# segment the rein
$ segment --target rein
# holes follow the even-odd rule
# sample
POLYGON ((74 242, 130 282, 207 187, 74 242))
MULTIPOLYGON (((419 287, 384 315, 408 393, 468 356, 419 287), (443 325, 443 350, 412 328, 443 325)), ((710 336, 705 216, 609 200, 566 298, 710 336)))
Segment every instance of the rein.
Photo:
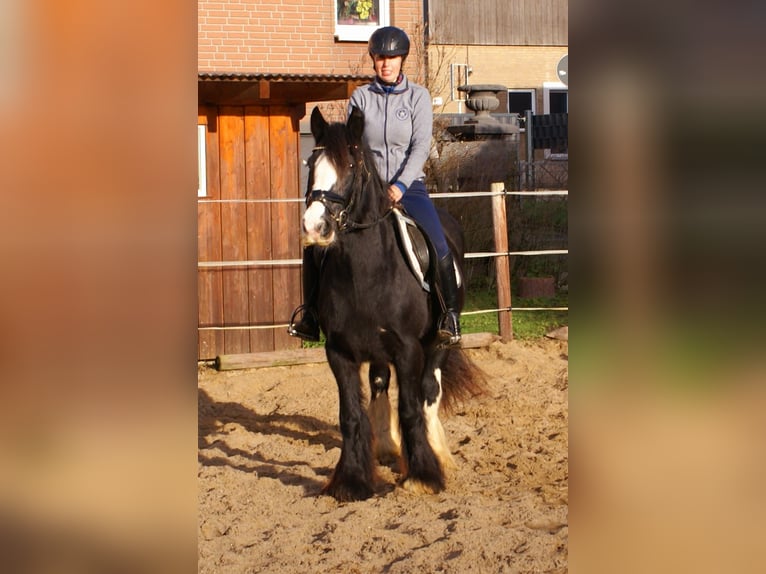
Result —
MULTIPOLYGON (((384 214, 372 221, 367 223, 357 222, 349 219, 349 214, 355 203, 356 193, 352 194, 348 202, 343 196, 328 190, 314 189, 306 193, 306 203, 307 207, 316 200, 323 204, 338 227, 339 232, 362 230, 373 227, 388 217, 392 212, 393 206, 389 207, 384 214), (333 204, 341 205, 341 208, 336 215, 330 206, 333 204)), ((312 151, 318 151, 324 149, 324 146, 316 146, 312 151)), ((363 163, 361 167, 366 167, 363 163)), ((353 168, 354 164, 349 165, 353 168)))

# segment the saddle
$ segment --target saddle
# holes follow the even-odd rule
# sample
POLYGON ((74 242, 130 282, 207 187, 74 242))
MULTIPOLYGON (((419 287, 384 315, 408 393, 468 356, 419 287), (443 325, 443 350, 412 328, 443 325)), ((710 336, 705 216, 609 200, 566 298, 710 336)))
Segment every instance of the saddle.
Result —
MULTIPOLYGON (((403 255, 410 269, 419 282, 424 291, 431 293, 432 282, 437 272, 435 268, 436 260, 435 251, 430 239, 418 224, 400 207, 395 207, 392 211, 395 223, 394 225, 403 255)), ((461 283, 461 276, 455 264, 455 271, 458 287, 461 283)))

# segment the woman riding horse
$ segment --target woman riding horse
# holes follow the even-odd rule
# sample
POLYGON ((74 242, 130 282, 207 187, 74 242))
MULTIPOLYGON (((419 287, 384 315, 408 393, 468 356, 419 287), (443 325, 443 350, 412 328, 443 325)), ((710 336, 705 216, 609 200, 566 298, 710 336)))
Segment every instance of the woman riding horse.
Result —
MULTIPOLYGON (((401 487, 416 493, 434 493, 445 489, 445 469, 454 465, 438 415, 441 406, 481 392, 481 374, 461 348, 440 346, 433 317, 436 313, 434 302, 403 257, 391 256, 400 249, 388 188, 376 170, 373 154, 363 140, 364 113, 353 107, 347 123, 328 124, 317 107, 311 115, 311 128, 316 144, 307 162, 309 167, 307 207, 302 219, 304 242, 311 247, 312 264, 321 268, 315 308, 326 337, 325 354, 338 386, 342 445, 339 462, 323 492, 341 501, 366 499, 375 493, 375 458, 393 454, 404 462, 401 487), (388 385, 391 369, 396 375, 398 398, 396 411, 389 410, 388 385), (361 391, 363 366, 369 366, 370 401, 368 410, 361 391), (397 421, 378 414, 396 413, 397 421), (394 447, 387 452, 379 450, 384 443, 394 447), (388 432, 392 441, 381 440, 388 432)), ((441 212, 447 243, 462 266, 463 237, 457 220, 441 212)), ((456 310, 462 307, 462 288, 456 310)))
MULTIPOLYGON (((461 338, 459 318, 459 294, 452 255, 436 210, 426 190, 423 167, 430 153, 433 117, 431 98, 427 89, 411 81, 400 71, 409 52, 410 42, 406 33, 397 27, 390 26, 377 29, 370 38, 368 48, 376 75, 375 82, 356 89, 350 98, 350 109, 357 108, 365 114, 364 140, 372 151, 378 172, 388 185, 388 195, 393 203, 401 203, 406 211, 428 234, 437 255, 438 282, 443 304, 443 312, 437 323, 438 337, 442 345, 457 345, 461 338)), ((310 252, 310 247, 304 250, 303 269, 303 285, 304 295, 303 316, 298 323, 290 323, 288 334, 311 341, 319 341, 320 330, 316 309, 319 271, 310 252)))

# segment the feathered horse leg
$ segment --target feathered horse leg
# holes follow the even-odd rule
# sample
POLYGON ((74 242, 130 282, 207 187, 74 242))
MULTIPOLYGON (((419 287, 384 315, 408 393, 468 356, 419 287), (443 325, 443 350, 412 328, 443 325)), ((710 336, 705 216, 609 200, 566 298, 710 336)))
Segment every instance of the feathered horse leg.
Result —
POLYGON ((342 446, 340 459, 328 484, 324 487, 323 492, 340 501, 352 501, 366 499, 373 495, 374 475, 374 461, 372 455, 372 433, 369 419, 363 407, 360 384, 359 366, 342 354, 328 346, 326 349, 328 361, 336 380, 339 392, 340 412, 340 428, 342 436, 342 446))

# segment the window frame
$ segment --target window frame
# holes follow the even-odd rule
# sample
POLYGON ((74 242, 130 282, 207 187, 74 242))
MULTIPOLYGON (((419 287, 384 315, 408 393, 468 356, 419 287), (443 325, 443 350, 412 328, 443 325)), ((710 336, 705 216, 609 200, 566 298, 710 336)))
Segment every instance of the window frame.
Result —
POLYGON ((334 35, 337 41, 362 42, 367 42, 374 31, 382 27, 389 25, 390 17, 390 0, 377 0, 378 4, 378 19, 376 23, 340 24, 338 18, 339 4, 345 0, 335 0, 334 5, 334 18, 335 30, 334 35))
POLYGON ((207 126, 204 124, 198 124, 197 128, 198 142, 198 198, 208 197, 207 188, 206 152, 206 140, 207 126))
MULTIPOLYGON (((559 93, 563 92, 567 94, 567 114, 568 112, 568 85, 561 82, 544 82, 543 87, 543 113, 547 114, 551 113, 550 97, 552 93, 559 93)), ((555 159, 568 160, 568 153, 553 153, 549 147, 544 150, 544 157, 547 159, 555 159)))
MULTIPOLYGON (((537 106, 537 90, 534 88, 507 88, 508 95, 507 102, 507 113, 515 113, 510 111, 510 93, 523 93, 531 95, 531 110, 533 115, 536 114, 537 106)), ((519 118, 519 122, 525 120, 525 115, 521 114, 520 113, 519 118)), ((526 125, 525 128, 521 128, 523 133, 525 131, 526 125)))

